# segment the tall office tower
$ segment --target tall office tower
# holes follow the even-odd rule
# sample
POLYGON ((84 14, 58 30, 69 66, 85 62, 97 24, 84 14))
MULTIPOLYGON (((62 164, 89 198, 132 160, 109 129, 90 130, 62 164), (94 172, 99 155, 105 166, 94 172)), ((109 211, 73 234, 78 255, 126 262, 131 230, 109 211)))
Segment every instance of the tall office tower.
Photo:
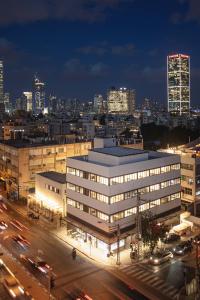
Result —
POLYGON ((4 100, 5 112, 7 113, 11 113, 12 107, 10 99, 10 95, 7 91, 5 94, 4 92, 4 100))
POLYGON ((93 107, 94 107, 94 111, 97 113, 103 113, 104 111, 104 107, 103 103, 104 105, 104 100, 102 95, 98 94, 94 96, 93 107))
POLYGON ((32 96, 32 92, 28 91, 27 92, 23 92, 22 95, 22 97, 24 101, 24 106, 26 109, 26 111, 32 111, 33 108, 32 99, 33 101, 32 96))
POLYGON ((49 98, 48 105, 49 103, 48 110, 48 111, 52 113, 53 111, 54 113, 57 112, 57 97, 53 95, 50 95, 49 98))
POLYGON ((169 55, 167 58, 167 79, 168 101, 168 112, 177 115, 189 114, 190 110, 190 56, 181 54, 176 54, 174 55, 169 55))
POLYGON ((34 82, 33 99, 33 112, 36 114, 43 113, 46 107, 45 98, 45 83, 41 82, 38 77, 39 76, 35 75, 34 82))
POLYGON ((3 66, 3 62, 4 61, 0 60, 0 103, 4 103, 4 83, 3 85, 4 81, 3 66))
POLYGON ((108 92, 108 111, 109 113, 118 114, 125 114, 129 115, 133 114, 133 113, 135 109, 135 90, 124 88, 117 89, 113 88, 111 88, 108 92))

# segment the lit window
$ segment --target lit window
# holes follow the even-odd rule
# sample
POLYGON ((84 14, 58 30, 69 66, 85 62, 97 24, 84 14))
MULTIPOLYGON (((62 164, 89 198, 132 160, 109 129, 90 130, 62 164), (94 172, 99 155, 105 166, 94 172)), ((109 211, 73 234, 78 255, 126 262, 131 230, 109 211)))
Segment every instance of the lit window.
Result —
POLYGON ((175 164, 171 165, 171 170, 179 170, 180 168, 180 164, 175 164))
POLYGON ((152 192, 160 189, 160 184, 154 184, 156 185, 151 185, 150 188, 150 192, 152 192))
POLYGON ((139 211, 141 212, 149 209, 149 203, 146 203, 139 206, 139 211))
POLYGON ((174 199, 179 199, 180 197, 180 193, 174 193, 176 194, 172 194, 171 197, 171 201, 176 200, 174 199))
POLYGON ((132 190, 134 191, 129 191, 125 193, 124 192, 124 197, 125 201, 127 199, 129 199, 133 197, 137 196, 137 190, 132 190))
POLYGON ((170 171, 170 166, 165 166, 161 167, 161 173, 171 172, 170 171))
POLYGON ((161 188, 165 188, 169 186, 170 186, 170 181, 164 181, 166 182, 161 182, 161 188))
POLYGON ((137 173, 134 173, 126 175, 124 177, 124 182, 127 182, 133 180, 137 180, 137 173))
POLYGON ((112 185, 122 183, 124 182, 123 177, 124 176, 117 176, 119 177, 114 177, 110 179, 110 184, 112 185))
POLYGON ((159 175, 160 173, 160 168, 156 168, 154 169, 150 169, 150 176, 155 175, 159 175))
POLYGON ((76 188, 74 184, 68 182, 67 184, 67 188, 71 190, 75 191, 75 187, 76 188))
POLYGON ((120 194, 110 197, 110 202, 111 204, 124 200, 124 194, 120 194))
POLYGON ((138 179, 144 178, 149 176, 149 170, 144 171, 138 172, 138 179))
POLYGON ((76 169, 75 168, 67 167, 67 173, 74 175, 76 174, 76 169))
POLYGON ((142 195, 143 194, 149 193, 149 185, 148 187, 144 187, 140 189, 138 189, 138 193, 142 195))
POLYGON ((152 208, 156 206, 160 205, 160 199, 156 199, 158 200, 151 201, 150 204, 150 208, 152 208))
POLYGON ((162 198, 161 197, 160 202, 162 204, 164 204, 170 201, 170 196, 166 196, 162 198))
POLYGON ((105 221, 108 221, 109 220, 109 216, 103 213, 98 211, 97 213, 97 217, 105 221))
POLYGON ((124 215, 126 217, 128 217, 129 216, 137 213, 137 208, 135 207, 133 208, 132 208, 125 210, 124 215))

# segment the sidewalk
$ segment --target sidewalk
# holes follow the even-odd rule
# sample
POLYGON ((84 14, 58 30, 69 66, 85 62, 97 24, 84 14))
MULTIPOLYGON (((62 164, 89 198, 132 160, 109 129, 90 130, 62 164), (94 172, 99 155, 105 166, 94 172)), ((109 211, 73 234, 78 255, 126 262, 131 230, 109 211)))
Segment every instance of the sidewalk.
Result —
POLYGON ((1 249, 0 247, 1 252, 3 252, 3 256, 0 257, 24 287, 26 291, 27 291, 31 294, 34 299, 35 300, 47 300, 49 299, 49 295, 47 289, 42 286, 34 276, 30 274, 22 264, 15 258, 1 245, 1 249))
MULTIPOLYGON (((73 239, 69 236, 67 236, 67 232, 66 227, 61 227, 58 229, 52 229, 52 224, 47 224, 49 223, 42 220, 34 220, 30 219, 27 215, 26 206, 16 204, 16 203, 8 201, 8 200, 4 198, 8 206, 9 206, 19 213, 21 215, 36 224, 37 224, 60 240, 67 244, 73 248, 74 247, 83 255, 101 265, 103 265, 113 267, 118 267, 119 265, 116 264, 117 259, 117 255, 115 252, 114 256, 107 257, 102 251, 94 247, 89 247, 91 246, 87 243, 82 243, 73 239)), ((131 265, 138 262, 137 260, 132 260, 131 262, 130 255, 130 249, 123 249, 120 253, 120 266, 123 265, 123 266, 127 265, 131 265)))
MULTIPOLYGON (((120 266, 116 264, 117 259, 117 255, 115 252, 114 256, 107 257, 107 255, 105 254, 100 250, 94 247, 92 247, 87 243, 81 242, 73 239, 69 236, 67 236, 67 232, 66 228, 61 227, 60 229, 56 229, 51 231, 52 234, 73 248, 73 247, 77 249, 77 251, 81 253, 90 259, 102 265, 105 265, 113 267, 117 267, 120 266)), ((125 249, 121 251, 120 252, 120 265, 131 265, 135 263, 137 263, 137 261, 131 261, 130 256, 130 249, 125 249)))

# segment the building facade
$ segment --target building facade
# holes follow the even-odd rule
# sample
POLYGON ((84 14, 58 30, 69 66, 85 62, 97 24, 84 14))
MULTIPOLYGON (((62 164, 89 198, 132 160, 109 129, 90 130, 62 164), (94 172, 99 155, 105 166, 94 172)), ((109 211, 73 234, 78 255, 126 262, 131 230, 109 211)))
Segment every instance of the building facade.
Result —
POLYGON ((25 105, 26 109, 24 110, 28 111, 32 111, 33 107, 32 102, 32 92, 28 91, 29 92, 23 92, 22 98, 23 97, 25 101, 25 105))
POLYGON ((108 101, 107 99, 108 105, 108 111, 109 113, 118 114, 125 114, 129 115, 133 114, 133 113, 135 109, 135 90, 124 88, 117 89, 113 88, 111 88, 108 92, 108 101))
POLYGON ((167 58, 167 80, 168 102, 168 112, 176 115, 189 114, 190 112, 190 56, 181 54, 176 54, 174 55, 169 55, 167 58))
POLYGON ((0 60, 0 103, 4 103, 4 75, 3 66, 3 62, 4 61, 0 60))
POLYGON ((107 253, 116 249, 116 244, 117 238, 116 233, 118 226, 120 229, 120 246, 125 246, 129 236, 135 232, 136 215, 138 211, 142 212, 150 209, 157 219, 165 216, 169 217, 180 209, 180 159, 178 155, 173 155, 119 147, 108 147, 106 148, 95 148, 89 151, 88 156, 82 156, 74 158, 67 158, 67 191, 68 228, 79 240, 86 240, 89 238, 96 247, 101 249, 107 253), (138 195, 140 195, 140 204, 138 204, 138 195))
POLYGON ((45 98, 45 83, 41 82, 39 78, 36 76, 35 75, 34 82, 33 99, 33 112, 36 114, 43 113, 46 107, 45 98))
POLYGON ((61 218, 65 217, 67 213, 66 202, 66 174, 65 174, 52 171, 48 172, 36 173, 35 186, 35 194, 30 194, 28 197, 28 204, 27 206, 28 210, 28 214, 31 213, 35 215, 50 221, 60 227, 61 218))
POLYGON ((35 179, 36 173, 51 171, 54 171, 62 173, 66 173, 66 157, 78 155, 86 155, 91 147, 91 142, 70 143, 66 144, 59 144, 55 142, 32 143, 27 141, 19 140, 0 141, 0 178, 5 182, 7 191, 11 197, 16 198, 20 195, 25 197, 35 186, 35 179))

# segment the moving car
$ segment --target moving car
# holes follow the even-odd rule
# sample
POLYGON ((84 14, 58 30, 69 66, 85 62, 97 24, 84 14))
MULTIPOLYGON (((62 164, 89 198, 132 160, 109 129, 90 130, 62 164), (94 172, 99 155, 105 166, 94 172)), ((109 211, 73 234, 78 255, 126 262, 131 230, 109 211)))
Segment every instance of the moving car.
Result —
POLYGON ((0 230, 4 230, 8 228, 8 226, 4 221, 0 221, 0 230))
POLYGON ((17 220, 13 220, 9 222, 11 223, 10 224, 17 229, 21 231, 25 230, 23 229, 28 229, 28 228, 18 221, 17 220))
POLYGON ((180 240, 180 236, 176 234, 172 233, 170 234, 169 234, 164 238, 163 242, 167 244, 168 243, 172 243, 176 241, 179 241, 180 240))
POLYGON ((3 284, 5 288, 9 294, 13 299, 24 295, 24 288, 20 284, 15 277, 10 274, 8 275, 6 275, 3 280, 3 284))
POLYGON ((149 262, 150 264, 155 265, 159 265, 171 259, 172 257, 173 259, 173 253, 170 251, 162 251, 164 252, 159 252, 151 256, 150 255, 149 262))
POLYGON ((189 252, 190 250, 191 252, 193 247, 191 242, 189 241, 185 241, 187 242, 182 242, 175 247, 173 249, 173 253, 177 255, 183 255, 188 252, 189 252))
POLYGON ((43 259, 39 257, 35 258, 28 257, 26 258, 27 260, 31 265, 32 266, 41 272, 45 274, 49 274, 47 273, 53 269, 43 260, 43 259))
POLYGON ((15 242, 23 248, 25 249, 26 248, 30 246, 30 243, 24 236, 20 235, 16 235, 12 237, 13 241, 15 242))

